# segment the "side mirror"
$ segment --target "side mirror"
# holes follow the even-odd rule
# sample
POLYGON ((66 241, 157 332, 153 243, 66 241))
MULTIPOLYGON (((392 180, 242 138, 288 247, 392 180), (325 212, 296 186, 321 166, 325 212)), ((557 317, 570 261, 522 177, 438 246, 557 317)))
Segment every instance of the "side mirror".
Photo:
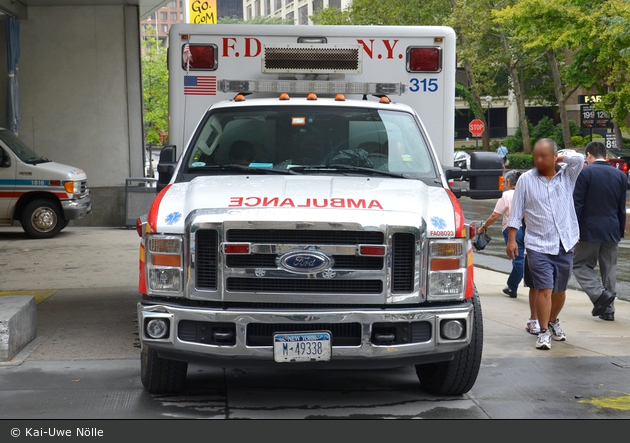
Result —
POLYGON ((156 189, 158 193, 170 182, 175 171, 177 163, 176 156, 176 145, 168 145, 163 147, 160 153, 159 162, 157 168, 158 174, 158 180, 156 185, 156 189))

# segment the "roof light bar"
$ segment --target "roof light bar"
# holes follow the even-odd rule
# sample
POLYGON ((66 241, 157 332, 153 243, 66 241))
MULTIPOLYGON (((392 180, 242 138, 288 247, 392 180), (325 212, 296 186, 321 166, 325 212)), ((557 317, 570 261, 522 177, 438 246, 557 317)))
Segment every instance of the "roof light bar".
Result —
POLYGON ((254 93, 259 92, 282 93, 301 93, 306 94, 310 93, 321 94, 356 94, 401 95, 407 91, 407 85, 404 83, 380 83, 358 82, 328 81, 288 80, 235 80, 225 79, 219 81, 219 89, 223 92, 227 92, 254 93))

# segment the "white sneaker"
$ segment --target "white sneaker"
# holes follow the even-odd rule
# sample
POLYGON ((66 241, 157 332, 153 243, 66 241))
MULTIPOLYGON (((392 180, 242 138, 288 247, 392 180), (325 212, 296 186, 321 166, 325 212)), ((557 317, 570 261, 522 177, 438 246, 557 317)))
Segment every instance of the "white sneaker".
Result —
POLYGON ((527 322, 526 327, 526 331, 531 334, 535 335, 539 333, 540 332, 540 328, 539 323, 537 319, 529 319, 527 322))
POLYGON ((553 340, 560 341, 565 341, 566 339, 566 335, 562 330, 560 326, 560 320, 556 318, 556 321, 548 323, 548 328, 551 332, 551 336, 553 340))
POLYGON ((537 349, 550 350, 551 348, 551 334, 550 330, 546 330, 545 332, 541 332, 539 333, 537 338, 536 347, 537 349))

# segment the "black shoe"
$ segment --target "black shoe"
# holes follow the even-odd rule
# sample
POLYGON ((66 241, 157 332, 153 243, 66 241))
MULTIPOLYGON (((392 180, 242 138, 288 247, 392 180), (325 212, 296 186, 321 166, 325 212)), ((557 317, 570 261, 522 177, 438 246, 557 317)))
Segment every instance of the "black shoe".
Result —
POLYGON ((505 287, 503 290, 503 292, 511 298, 517 298, 517 292, 515 291, 510 290, 510 288, 509 287, 505 287))
POLYGON ((612 304, 615 298, 615 294, 610 293, 608 290, 604 290, 598 299, 595 303, 592 312, 592 316, 598 316, 604 314, 604 313, 609 305, 612 304))
POLYGON ((610 312, 612 313, 606 313, 599 315, 599 318, 603 320, 610 321, 614 321, 614 313, 610 312))

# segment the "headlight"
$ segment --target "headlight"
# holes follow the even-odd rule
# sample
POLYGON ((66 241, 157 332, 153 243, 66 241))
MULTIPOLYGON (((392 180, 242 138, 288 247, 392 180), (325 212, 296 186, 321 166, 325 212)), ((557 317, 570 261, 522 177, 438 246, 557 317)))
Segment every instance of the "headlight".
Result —
POLYGON ((153 235, 147 237, 146 243, 148 276, 148 287, 149 291, 165 292, 181 292, 183 287, 183 240, 181 236, 153 235))
POLYGON ((460 300, 464 298, 464 293, 466 278, 466 257, 463 239, 453 240, 432 240, 429 244, 429 263, 428 290, 428 300, 460 300))

